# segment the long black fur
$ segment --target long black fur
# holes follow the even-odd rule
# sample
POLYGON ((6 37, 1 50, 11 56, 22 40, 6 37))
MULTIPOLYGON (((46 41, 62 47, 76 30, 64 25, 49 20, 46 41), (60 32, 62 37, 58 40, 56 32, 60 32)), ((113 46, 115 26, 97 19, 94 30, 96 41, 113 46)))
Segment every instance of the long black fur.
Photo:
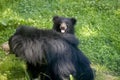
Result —
POLYGON ((27 70, 30 76, 30 79, 32 80, 38 77, 39 75, 45 73, 43 74, 49 75, 43 78, 45 79, 41 78, 41 80, 70 80, 70 77, 68 76, 72 75, 76 80, 93 80, 93 74, 92 69, 91 69, 89 60, 83 55, 81 51, 77 48, 78 42, 74 35, 65 33, 66 34, 62 34, 53 30, 42 30, 31 27, 21 26, 16 31, 13 36, 10 37, 9 42, 10 49, 12 53, 26 61, 27 66, 27 70))

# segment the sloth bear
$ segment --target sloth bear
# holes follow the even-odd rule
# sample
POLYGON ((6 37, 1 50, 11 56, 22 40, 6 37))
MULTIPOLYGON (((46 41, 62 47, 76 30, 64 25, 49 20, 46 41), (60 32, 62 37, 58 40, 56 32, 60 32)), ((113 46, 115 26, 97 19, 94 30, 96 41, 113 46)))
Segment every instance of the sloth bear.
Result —
POLYGON ((58 32, 65 33, 74 34, 74 26, 76 23, 76 19, 74 18, 67 18, 56 16, 54 16, 53 19, 53 30, 57 31, 58 32))
POLYGON ((77 47, 79 43, 75 36, 73 35, 74 33, 74 26, 76 22, 76 19, 72 18, 67 18, 55 16, 53 19, 54 24, 53 26, 53 30, 43 30, 32 27, 22 26, 21 26, 15 30, 17 31, 9 38, 9 43, 10 51, 16 55, 16 56, 21 58, 26 61, 27 67, 27 72, 29 73, 30 79, 30 80, 34 80, 39 78, 39 74, 40 76, 40 80, 70 80, 70 75, 72 75, 73 76, 75 80, 94 80, 93 72, 90 66, 90 62, 88 59, 77 47))

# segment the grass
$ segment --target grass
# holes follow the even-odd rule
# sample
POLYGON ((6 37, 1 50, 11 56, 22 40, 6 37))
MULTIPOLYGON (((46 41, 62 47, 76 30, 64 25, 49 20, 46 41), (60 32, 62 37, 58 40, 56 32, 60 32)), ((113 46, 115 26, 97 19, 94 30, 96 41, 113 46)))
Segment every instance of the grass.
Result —
MULTIPOLYGON (((96 70, 96 80, 120 80, 120 62, 119 64, 120 58, 120 28, 119 30, 120 24, 120 1, 118 0, 75 0, 77 1, 71 0, 44 0, 46 1, 40 0, 0 0, 0 44, 1 44, 7 41, 11 35, 15 32, 16 27, 21 24, 26 25, 35 26, 39 28, 48 29, 52 28, 52 18, 54 15, 58 15, 68 17, 74 17, 78 20, 75 28, 76 30, 76 35, 80 42, 79 48, 83 51, 86 56, 90 59, 92 63, 92 67, 96 70)), ((3 52, 0 48, 0 80, 27 80, 27 76, 26 75, 24 62, 20 60, 13 55, 6 56, 4 50, 3 52)))

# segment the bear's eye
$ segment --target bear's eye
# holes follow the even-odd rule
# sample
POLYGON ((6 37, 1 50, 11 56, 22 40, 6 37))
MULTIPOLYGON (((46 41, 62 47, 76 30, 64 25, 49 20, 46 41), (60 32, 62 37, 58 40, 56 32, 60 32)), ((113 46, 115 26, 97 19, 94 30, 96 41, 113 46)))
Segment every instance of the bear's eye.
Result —
POLYGON ((67 26, 70 26, 71 24, 71 22, 69 21, 67 21, 65 22, 67 26))
POLYGON ((69 25, 70 24, 66 23, 66 26, 69 27, 69 25))

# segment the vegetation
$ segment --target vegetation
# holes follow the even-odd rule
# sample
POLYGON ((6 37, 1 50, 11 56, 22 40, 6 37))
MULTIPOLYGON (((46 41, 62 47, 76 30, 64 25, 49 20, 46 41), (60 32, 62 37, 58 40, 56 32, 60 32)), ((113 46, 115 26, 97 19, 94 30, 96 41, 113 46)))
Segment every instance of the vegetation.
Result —
MULTIPOLYGON (((51 29, 52 27, 52 17, 55 15, 63 16, 68 17, 75 17, 78 21, 76 27, 76 35, 80 42, 79 48, 83 51, 86 56, 91 60, 92 66, 95 69, 96 73, 96 80, 120 80, 120 28, 120 1, 118 0, 0 0, 0 44, 1 44, 7 41, 11 35, 15 32, 16 27, 21 24, 24 25, 34 26, 39 28, 46 29, 51 29)), ((25 70, 25 66, 24 62, 17 58, 13 55, 5 55, 5 53, 1 48, 0 50, 0 80, 27 80, 27 74, 25 70)))

